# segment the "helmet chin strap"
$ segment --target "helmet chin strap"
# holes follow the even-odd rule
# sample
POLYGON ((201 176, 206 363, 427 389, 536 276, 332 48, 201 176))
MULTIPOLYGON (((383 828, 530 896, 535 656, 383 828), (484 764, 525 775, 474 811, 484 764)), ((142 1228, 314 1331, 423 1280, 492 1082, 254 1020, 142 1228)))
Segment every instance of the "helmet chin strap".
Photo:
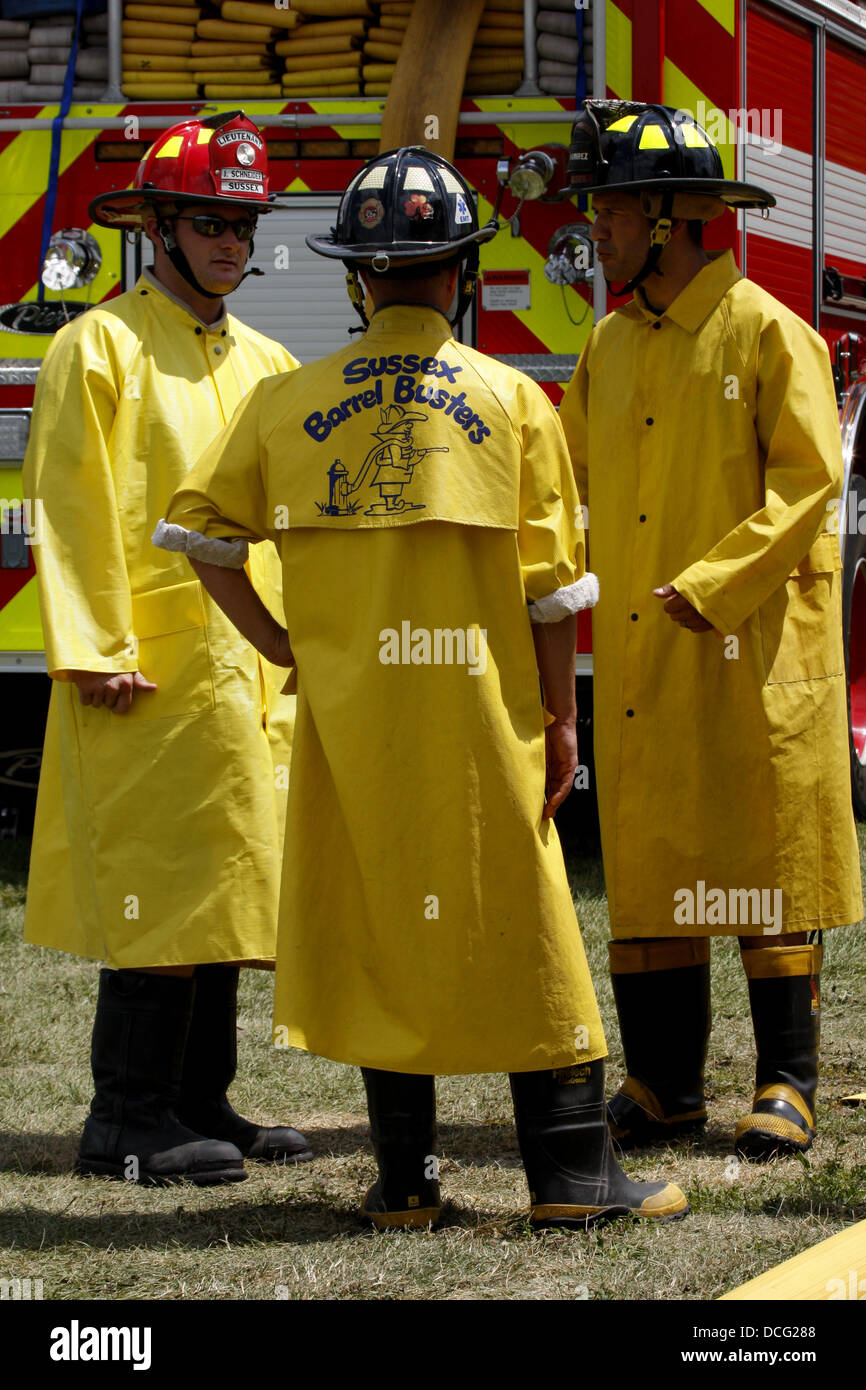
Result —
POLYGON ((615 297, 622 297, 631 293, 647 279, 649 275, 657 271, 661 257, 666 246, 670 242, 672 233, 672 211, 675 194, 673 190, 666 190, 662 197, 662 203, 658 217, 652 224, 650 250, 641 270, 618 291, 609 284, 610 293, 615 297))
MULTIPOLYGON (((453 328, 457 325, 468 310, 474 295, 477 281, 479 264, 479 248, 477 243, 472 243, 458 269, 458 299, 454 317, 449 320, 453 328)), ((353 307, 362 320, 363 328, 350 328, 350 334, 364 331, 370 326, 365 307, 365 298, 356 267, 349 269, 346 278, 347 291, 353 307)))
MULTIPOLYGON (((178 245, 170 221, 164 220, 158 224, 158 231, 165 250, 173 266, 178 272, 197 293, 209 299, 220 300, 225 296, 222 292, 212 292, 203 287, 196 278, 184 253, 178 245)), ((262 276, 265 272, 252 266, 240 279, 234 289, 238 288, 249 275, 262 276)), ((248 259, 254 254, 254 242, 251 238, 247 255, 248 259)))

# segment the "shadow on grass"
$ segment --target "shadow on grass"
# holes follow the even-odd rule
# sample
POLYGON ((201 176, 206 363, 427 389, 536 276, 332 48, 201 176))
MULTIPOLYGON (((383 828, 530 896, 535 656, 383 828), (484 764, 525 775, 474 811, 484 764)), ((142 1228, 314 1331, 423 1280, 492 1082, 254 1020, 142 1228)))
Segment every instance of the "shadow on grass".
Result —
MULTIPOLYGON (((0 1132, 0 1172, 24 1174, 69 1175, 73 1170, 81 1131, 65 1134, 0 1132)), ((499 1161, 505 1166, 519 1165, 519 1154, 513 1125, 456 1124, 439 1126, 440 1151, 445 1157, 465 1166, 484 1167, 499 1161)), ((367 1124, 358 1124, 334 1128, 318 1128, 313 1125, 304 1125, 304 1130, 316 1158, 343 1157, 358 1153, 372 1154, 367 1124)))
MULTIPOLYGON (((85 1247, 97 1250, 166 1249, 206 1249, 213 1246, 230 1247, 257 1246, 269 1242, 303 1245, 367 1234, 372 1238, 379 1235, 358 1215, 364 1191, 359 1186, 357 1206, 349 1207, 328 1205, 327 1201, 294 1200, 289 1192, 271 1205, 235 1203, 202 1211, 185 1211, 181 1205, 171 1212, 101 1213, 97 1215, 63 1214, 31 1206, 12 1207, 0 1213, 0 1246, 23 1251, 85 1247)), ((476 1229, 520 1223, 517 1212, 504 1219, 501 1213, 445 1203, 441 1226, 476 1229)), ((406 1233, 393 1232, 399 1238, 406 1233)))

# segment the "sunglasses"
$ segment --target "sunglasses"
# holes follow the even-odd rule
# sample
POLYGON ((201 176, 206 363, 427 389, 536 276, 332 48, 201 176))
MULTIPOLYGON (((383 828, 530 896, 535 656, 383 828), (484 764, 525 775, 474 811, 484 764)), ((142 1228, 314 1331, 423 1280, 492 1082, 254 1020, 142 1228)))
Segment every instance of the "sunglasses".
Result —
POLYGON ((194 230, 204 237, 215 238, 221 235, 227 228, 231 229, 238 240, 242 242, 248 241, 253 237, 256 227, 256 219, 242 218, 231 221, 218 215, 201 213, 191 216, 178 216, 178 220, 184 220, 190 222, 194 230))

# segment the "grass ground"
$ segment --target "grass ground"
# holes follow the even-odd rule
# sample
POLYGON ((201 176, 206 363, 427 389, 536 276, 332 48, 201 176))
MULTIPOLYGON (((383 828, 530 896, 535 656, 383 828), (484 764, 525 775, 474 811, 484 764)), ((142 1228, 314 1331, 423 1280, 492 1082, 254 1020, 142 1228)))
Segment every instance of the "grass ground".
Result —
MULTIPOLYGON (((536 1300, 567 1299, 695 1300, 715 1297, 866 1215, 866 1107, 843 1107, 841 1097, 866 1085, 863 1037, 866 963, 859 930, 828 934, 823 983, 823 1069, 819 1138, 810 1156, 766 1165, 739 1164, 732 1157, 732 1125, 751 1095, 753 1052, 746 988, 734 943, 713 942, 713 1028, 707 1072, 710 1121, 704 1136, 625 1158, 631 1176, 674 1179, 688 1191, 693 1213, 683 1222, 657 1227, 631 1221, 589 1234, 532 1236, 525 1221, 526 1192, 511 1120, 507 1082, 503 1077, 447 1078, 438 1081, 444 1211, 442 1230, 372 1235, 354 1215, 373 1172, 360 1074, 356 1069, 269 1047, 271 977, 254 971, 241 975, 240 1075, 231 1095, 238 1109, 265 1121, 298 1121, 312 1141, 318 1160, 294 1170, 251 1165, 249 1181, 222 1189, 152 1188, 73 1177, 70 1171, 91 1092, 88 1052, 97 974, 93 963, 21 944, 27 845, 0 842, 0 1278, 41 1279, 44 1299, 536 1300)), ((608 921, 599 856, 568 857, 572 884, 609 1040, 611 1086, 622 1076, 622 1060, 607 970, 608 921)))

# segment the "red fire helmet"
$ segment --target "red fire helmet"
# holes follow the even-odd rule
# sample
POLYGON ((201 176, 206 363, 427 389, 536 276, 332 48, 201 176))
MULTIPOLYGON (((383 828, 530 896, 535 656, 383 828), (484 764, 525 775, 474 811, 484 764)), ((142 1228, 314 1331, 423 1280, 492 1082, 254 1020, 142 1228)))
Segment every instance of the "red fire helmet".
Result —
POLYGON ((255 125, 240 110, 202 119, 188 119, 169 128, 153 143, 138 166, 132 188, 100 194, 89 206, 89 216, 101 226, 140 229, 156 203, 170 214, 172 204, 219 203, 264 213, 284 207, 269 194, 266 144, 255 125))

